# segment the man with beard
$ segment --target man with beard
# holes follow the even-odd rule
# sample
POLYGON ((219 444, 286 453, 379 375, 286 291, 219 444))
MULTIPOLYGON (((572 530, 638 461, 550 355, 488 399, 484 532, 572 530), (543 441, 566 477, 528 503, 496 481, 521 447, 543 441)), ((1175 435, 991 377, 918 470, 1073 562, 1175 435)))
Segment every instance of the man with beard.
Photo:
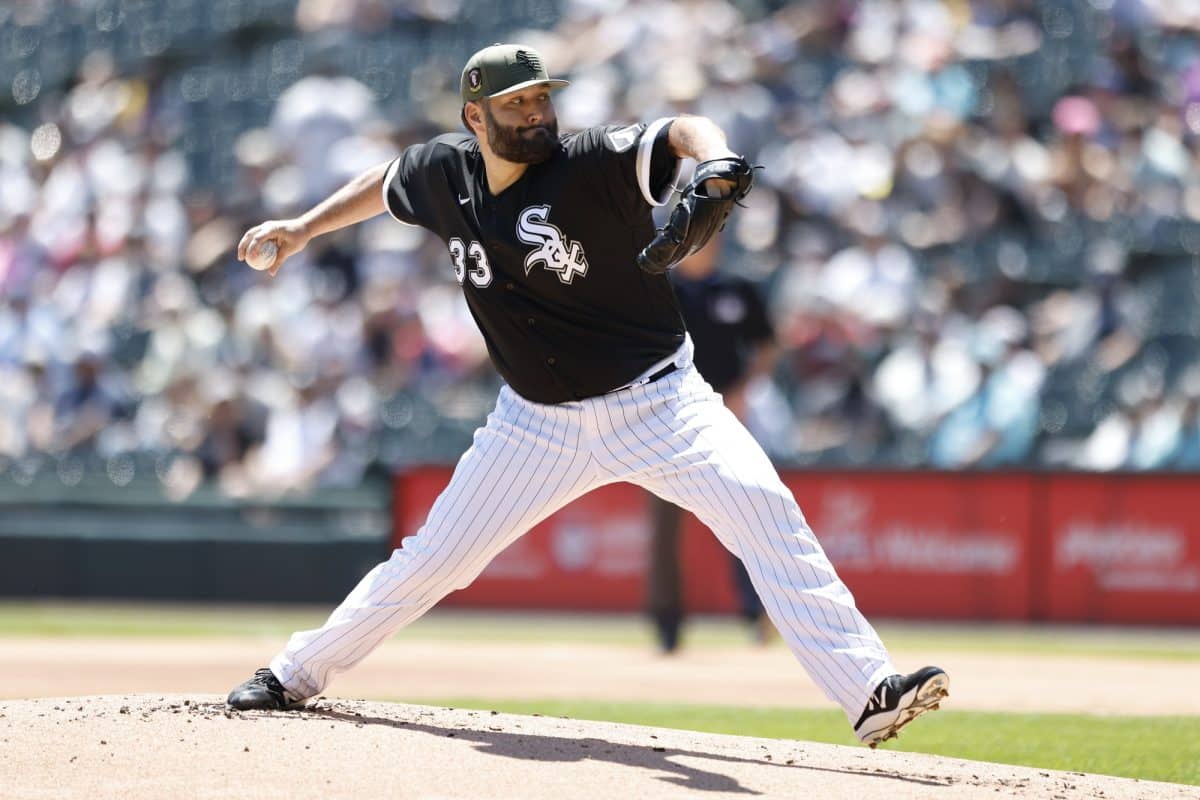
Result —
MULTIPOLYGON (((300 218, 262 223, 244 234, 237 253, 243 260, 267 240, 278 248, 272 272, 315 237, 387 211, 400 222, 428 227, 446 242, 457 279, 505 387, 421 528, 362 580, 320 629, 295 633, 272 662, 230 693, 227 703, 236 709, 284 709, 321 693, 335 675, 353 666, 399 628, 415 620, 449 592, 467 586, 502 549, 553 512, 598 486, 624 480, 637 484, 695 513, 744 564, 780 634, 817 684, 843 708, 861 740, 874 746, 945 696, 949 679, 935 666, 900 676, 879 637, 857 608, 764 452, 694 368, 691 343, 667 275, 638 266, 656 232, 650 211, 670 197, 682 158, 737 161, 718 126, 701 117, 663 118, 646 125, 602 126, 559 137, 551 90, 567 82, 550 78, 536 50, 518 45, 494 45, 472 55, 461 75, 462 118, 470 134, 450 133, 408 148, 395 160, 369 170, 300 218)), ((702 187, 709 197, 732 191, 733 184, 713 177, 702 187)))

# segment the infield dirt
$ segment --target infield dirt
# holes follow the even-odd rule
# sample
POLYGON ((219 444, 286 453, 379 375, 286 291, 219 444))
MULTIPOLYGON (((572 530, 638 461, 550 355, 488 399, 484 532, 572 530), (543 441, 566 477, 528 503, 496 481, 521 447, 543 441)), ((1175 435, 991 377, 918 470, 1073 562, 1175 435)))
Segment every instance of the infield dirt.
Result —
MULTIPOLYGON (((390 641, 328 687, 330 696, 423 702, 446 697, 484 697, 494 699, 580 699, 728 705, 776 708, 833 708, 785 647, 698 647, 667 658, 640 647, 577 643, 514 643, 459 641, 390 641)), ((1196 661, 968 652, 924 649, 920 653, 893 651, 900 669, 910 670, 931 662, 945 668, 952 677, 952 708, 960 710, 1149 715, 1200 715, 1200 695, 1178 690, 1195 682, 1196 661), (1112 691, 1113 686, 1137 686, 1137 692, 1112 691)), ((283 641, 274 637, 173 639, 25 637, 0 639, 0 663, 3 667, 0 698, 136 693, 223 692, 247 678, 256 667, 266 664, 283 641)))
POLYGON ((560 719, 396 704, 319 700, 302 712, 228 712, 216 695, 130 695, 40 699, 0 703, 0 760, 6 767, 5 798, 84 798, 132 800, 171 798, 498 798, 727 798, 753 796, 788 798, 999 798, 1196 798, 1194 787, 973 762, 916 754, 560 719))

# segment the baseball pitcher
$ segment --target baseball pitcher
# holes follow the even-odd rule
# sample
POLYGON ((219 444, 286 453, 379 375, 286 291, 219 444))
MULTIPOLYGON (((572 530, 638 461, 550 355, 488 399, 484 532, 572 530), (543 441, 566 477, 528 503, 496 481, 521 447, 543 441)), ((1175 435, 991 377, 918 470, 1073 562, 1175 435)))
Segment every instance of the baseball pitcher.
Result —
POLYGON ((300 218, 262 223, 246 232, 238 247, 239 259, 253 258, 268 241, 277 251, 271 274, 315 237, 387 212, 401 223, 426 227, 444 240, 456 278, 504 384, 494 408, 419 530, 361 580, 320 629, 295 633, 271 663, 230 693, 227 703, 236 709, 283 709, 300 705, 449 593, 468 585, 500 551, 540 521, 596 486, 630 481, 694 513, 744 564, 776 628, 817 685, 844 710, 859 739, 873 747, 938 702, 948 691, 948 676, 935 666, 899 675, 877 634, 858 609, 765 453, 692 366, 692 345, 666 272, 716 233, 754 181, 751 165, 728 148, 723 132, 705 117, 681 116, 636 125, 596 127, 560 137, 551 92, 567 82, 551 78, 534 48, 496 44, 472 55, 461 75, 462 120, 469 133, 448 133, 406 149, 397 159, 368 170, 300 218), (684 157, 698 161, 697 171, 664 226, 656 231, 650 210, 667 202, 684 157))

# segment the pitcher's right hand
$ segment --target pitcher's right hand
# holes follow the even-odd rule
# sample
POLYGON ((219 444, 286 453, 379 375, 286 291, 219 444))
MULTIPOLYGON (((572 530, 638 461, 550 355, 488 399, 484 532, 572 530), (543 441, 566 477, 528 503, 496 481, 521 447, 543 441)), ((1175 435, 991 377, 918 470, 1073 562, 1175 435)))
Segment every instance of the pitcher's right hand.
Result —
POLYGON ((261 241, 270 240, 276 244, 277 255, 273 265, 267 272, 273 277, 286 260, 303 249, 307 244, 309 237, 304 226, 298 219, 266 221, 248 230, 243 236, 238 245, 238 260, 246 261, 247 253, 258 246, 261 241))

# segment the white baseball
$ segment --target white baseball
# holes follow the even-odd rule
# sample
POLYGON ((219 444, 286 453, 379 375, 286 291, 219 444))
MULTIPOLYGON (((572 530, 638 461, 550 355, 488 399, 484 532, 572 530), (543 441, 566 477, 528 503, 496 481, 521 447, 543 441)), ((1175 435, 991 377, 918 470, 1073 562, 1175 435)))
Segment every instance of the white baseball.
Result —
POLYGON ((277 248, 274 242, 270 240, 265 240, 259 243, 258 247, 248 250, 246 257, 246 263, 255 270, 265 270, 269 269, 274 265, 277 255, 277 248))

